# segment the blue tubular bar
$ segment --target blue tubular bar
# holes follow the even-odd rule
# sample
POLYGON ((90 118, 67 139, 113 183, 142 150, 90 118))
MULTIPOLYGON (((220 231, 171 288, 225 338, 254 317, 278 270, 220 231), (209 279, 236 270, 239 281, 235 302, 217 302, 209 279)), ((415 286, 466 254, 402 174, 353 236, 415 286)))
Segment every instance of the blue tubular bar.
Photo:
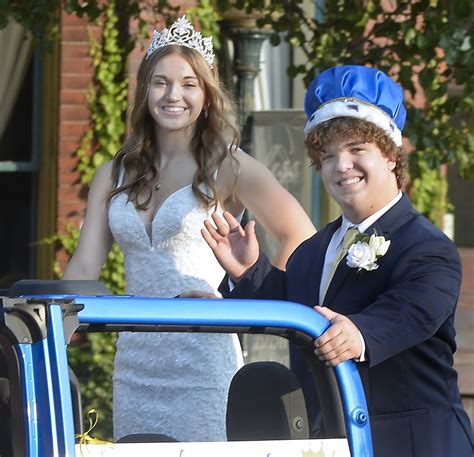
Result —
POLYGON ((179 325, 190 326, 196 325, 225 326, 277 327, 293 329, 302 331, 311 336, 320 335, 329 327, 328 321, 309 307, 303 305, 285 301, 255 300, 178 299, 131 296, 92 296, 70 295, 56 295, 46 297, 50 299, 74 299, 76 303, 85 305, 84 309, 78 313, 79 322, 85 324, 179 325))
POLYGON ((30 457, 51 457, 74 456, 74 431, 71 394, 69 380, 62 312, 60 304, 52 304, 49 308, 47 328, 48 328, 48 337, 32 344, 18 344, 16 348, 20 367, 22 384, 21 389, 24 396, 24 415, 26 436, 25 441, 26 454, 30 457))
POLYGON ((61 307, 53 304, 50 309, 51 320, 48 324, 48 338, 32 344, 17 344, 17 350, 20 367, 22 383, 21 389, 24 394, 24 415, 26 435, 25 440, 26 455, 30 457, 45 456, 51 457, 74 456, 74 430, 71 406, 72 402, 69 384, 68 372, 60 369, 67 366, 67 359, 62 322, 61 307), (41 411, 41 422, 37 419, 41 411), (37 389, 41 389, 42 395, 38 394, 37 389), (50 362, 57 359, 59 363, 50 362))
POLYGON ((42 412, 41 416, 42 418, 38 432, 38 448, 40 456, 46 455, 57 456, 58 454, 56 423, 56 412, 53 401, 55 395, 56 387, 53 383, 51 374, 51 370, 54 363, 51 363, 52 356, 49 349, 48 341, 46 339, 34 345, 38 347, 35 363, 37 374, 37 383, 40 390, 41 394, 37 395, 37 409, 42 412), (47 395, 44 395, 44 391, 47 391, 47 395))
POLYGON ((372 439, 371 435, 368 410, 362 385, 356 365, 352 360, 341 363, 334 368, 342 399, 346 426, 347 436, 352 456, 363 457, 373 457, 372 439))
MULTIPOLYGON (((51 442, 57 444, 57 449, 52 449, 51 455, 66 456, 70 456, 74 455, 74 445, 75 447, 73 414, 71 408, 72 400, 70 387, 68 370, 60 369, 68 366, 62 314, 60 305, 51 305, 50 310, 48 326, 48 347, 51 357, 55 359, 57 363, 51 365, 48 371, 51 375, 51 381, 49 385, 54 386, 54 395, 51 396, 55 404, 51 405, 51 410, 54 415, 51 420, 54 425, 51 427, 53 434, 51 442)), ((49 455, 46 451, 45 455, 49 455)))
MULTIPOLYGON (((229 327, 229 331, 237 327, 267 327, 287 329, 303 332, 314 339, 319 337, 330 325, 328 321, 309 307, 299 304, 283 301, 249 300, 186 299, 156 298, 133 296, 93 296, 71 295, 50 295, 41 297, 49 299, 74 299, 77 304, 84 304, 84 309, 78 313, 79 324, 104 325, 162 325, 190 327, 194 326, 217 327, 229 327)), ((360 377, 355 362, 347 361, 335 366, 335 373, 339 386, 345 418, 348 442, 353 457, 373 457, 368 410, 360 377)))
MULTIPOLYGON (((16 349, 18 354, 19 366, 22 384, 21 389, 24 396, 23 406, 26 410, 23 415, 26 434, 25 441, 25 447, 26 455, 31 456, 39 456, 38 429, 38 419, 37 402, 35 386, 35 371, 36 367, 34 353, 38 348, 28 344, 17 344, 16 349)), ((34 346, 41 346, 41 343, 38 343, 34 346)))

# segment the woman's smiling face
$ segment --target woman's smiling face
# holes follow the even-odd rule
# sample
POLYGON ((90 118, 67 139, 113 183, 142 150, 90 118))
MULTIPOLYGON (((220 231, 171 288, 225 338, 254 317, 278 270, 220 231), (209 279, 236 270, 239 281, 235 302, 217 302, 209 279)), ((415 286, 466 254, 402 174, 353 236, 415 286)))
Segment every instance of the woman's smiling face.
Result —
POLYGON ((158 61, 152 73, 148 95, 148 109, 159 130, 172 132, 178 130, 195 129, 195 124, 203 109, 205 101, 205 92, 192 67, 184 57, 178 54, 169 54, 158 61))

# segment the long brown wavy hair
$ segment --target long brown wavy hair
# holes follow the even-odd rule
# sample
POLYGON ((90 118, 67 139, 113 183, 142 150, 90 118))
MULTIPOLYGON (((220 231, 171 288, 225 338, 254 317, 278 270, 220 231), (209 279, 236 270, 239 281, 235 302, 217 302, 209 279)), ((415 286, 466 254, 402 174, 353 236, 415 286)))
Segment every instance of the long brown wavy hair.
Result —
POLYGON ((226 157, 230 156, 236 171, 237 180, 238 164, 233 154, 240 142, 240 135, 235 118, 232 102, 222 87, 215 66, 212 70, 202 56, 195 50, 177 45, 169 45, 155 51, 149 58, 144 57, 138 70, 135 98, 130 117, 130 133, 125 143, 115 156, 113 164, 112 178, 115 185, 107 197, 107 203, 113 196, 126 191, 129 200, 139 209, 143 210, 149 207, 153 192, 153 185, 159 178, 159 171, 154 164, 154 121, 149 111, 147 103, 150 83, 153 71, 158 61, 168 55, 177 54, 185 58, 195 73, 205 93, 207 116, 202 112, 196 122, 196 130, 192 142, 193 154, 198 167, 193 178, 192 189, 202 204, 208 207, 216 206, 219 198, 214 177, 215 172, 226 157), (122 165, 127 178, 125 183, 119 183, 122 165), (199 186, 203 182, 205 188, 210 190, 209 194, 202 191, 199 186), (139 195, 147 197, 141 203, 137 200, 139 195))

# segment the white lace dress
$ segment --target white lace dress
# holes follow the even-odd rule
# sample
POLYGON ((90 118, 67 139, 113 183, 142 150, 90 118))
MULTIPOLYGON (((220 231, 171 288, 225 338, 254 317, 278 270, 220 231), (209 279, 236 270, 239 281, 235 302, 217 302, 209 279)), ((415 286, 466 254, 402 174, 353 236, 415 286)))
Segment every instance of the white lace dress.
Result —
MULTIPOLYGON (((241 350, 237 336, 229 334, 161 333, 127 333, 119 335, 115 360, 113 401, 114 439, 133 433, 154 433, 167 435, 179 441, 226 441, 225 418, 228 388, 233 375, 242 364, 241 350)), ((201 206, 190 185, 180 189, 168 197, 159 209, 152 223, 152 232, 150 238, 135 208, 123 192, 112 199, 109 211, 109 224, 114 237, 124 252, 128 293, 142 296, 173 297, 182 292, 194 289, 216 291, 223 277, 223 271, 199 232, 204 220, 212 213, 201 206)))

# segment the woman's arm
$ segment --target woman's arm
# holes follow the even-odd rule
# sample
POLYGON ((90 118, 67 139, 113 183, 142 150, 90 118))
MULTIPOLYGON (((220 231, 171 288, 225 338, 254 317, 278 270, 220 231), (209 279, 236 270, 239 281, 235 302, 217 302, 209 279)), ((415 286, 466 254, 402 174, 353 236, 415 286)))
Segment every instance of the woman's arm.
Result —
MULTIPOLYGON (((240 168, 235 187, 235 199, 252 213, 263 228, 272 238, 278 242, 278 251, 272 263, 280 269, 284 269, 288 258, 297 246, 316 232, 315 228, 305 211, 294 197, 285 189, 281 185, 265 166, 244 152, 239 150, 236 155, 240 168)), ((226 159, 223 163, 219 172, 218 180, 219 186, 224 185, 230 196, 234 181, 235 172, 232 168, 230 161, 226 159)), ((231 206, 232 201, 228 199, 231 206)), ((228 207, 227 202, 224 207, 228 207)))
POLYGON ((112 180, 111 176, 112 168, 112 161, 98 168, 89 191, 86 214, 81 231, 78 245, 64 272, 63 279, 98 279, 104 263, 111 248, 113 240, 109 227, 108 220, 108 214, 106 202, 106 198, 112 187, 112 180))

